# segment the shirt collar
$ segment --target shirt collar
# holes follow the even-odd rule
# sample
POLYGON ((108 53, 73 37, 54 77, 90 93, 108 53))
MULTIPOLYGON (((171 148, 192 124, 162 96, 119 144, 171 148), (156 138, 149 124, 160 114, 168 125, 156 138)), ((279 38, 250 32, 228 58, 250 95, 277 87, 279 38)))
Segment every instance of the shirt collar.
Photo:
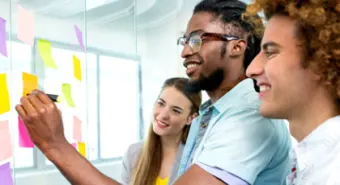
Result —
POLYGON ((254 83, 252 79, 248 78, 246 79, 245 79, 240 82, 228 92, 219 99, 213 104, 212 104, 211 100, 206 101, 200 108, 200 114, 206 111, 208 108, 213 107, 219 112, 223 112, 234 104, 239 102, 242 97, 247 94, 256 92, 254 88, 254 83))

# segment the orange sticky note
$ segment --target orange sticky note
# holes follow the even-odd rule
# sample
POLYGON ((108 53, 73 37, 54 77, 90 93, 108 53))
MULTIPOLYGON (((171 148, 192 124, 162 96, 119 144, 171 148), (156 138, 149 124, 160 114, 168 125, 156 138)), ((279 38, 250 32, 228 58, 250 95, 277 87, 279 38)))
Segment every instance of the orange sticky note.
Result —
POLYGON ((75 78, 79 80, 80 82, 82 79, 81 67, 81 63, 80 61, 74 54, 73 56, 73 60, 74 74, 75 78))
POLYGON ((23 86, 23 96, 26 96, 27 94, 32 92, 32 90, 37 89, 38 89, 38 80, 37 76, 27 73, 23 72, 22 74, 23 86))
POLYGON ((83 142, 78 142, 78 150, 81 155, 85 157, 86 157, 86 144, 83 142))
POLYGON ((81 122, 75 115, 73 118, 73 139, 75 139, 77 141, 82 141, 82 135, 81 122))
POLYGON ((9 130, 9 126, 8 121, 0 121, 0 161, 8 159, 11 157, 12 157, 12 150, 11 139, 9 130))
POLYGON ((2 114, 8 112, 10 109, 10 100, 9 93, 8 89, 7 82, 6 74, 0 74, 0 114, 2 114))

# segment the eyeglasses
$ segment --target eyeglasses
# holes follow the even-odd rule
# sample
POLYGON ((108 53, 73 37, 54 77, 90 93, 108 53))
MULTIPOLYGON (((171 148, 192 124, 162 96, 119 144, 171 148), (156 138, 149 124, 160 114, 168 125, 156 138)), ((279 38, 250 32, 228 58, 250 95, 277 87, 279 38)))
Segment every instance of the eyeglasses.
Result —
POLYGON ((177 45, 181 47, 180 50, 182 52, 186 44, 190 44, 189 45, 192 50, 194 54, 195 53, 199 52, 204 41, 208 40, 223 41, 239 40, 242 39, 236 36, 235 36, 224 34, 215 33, 201 32, 192 32, 189 36, 189 37, 184 36, 179 38, 177 41, 177 45))

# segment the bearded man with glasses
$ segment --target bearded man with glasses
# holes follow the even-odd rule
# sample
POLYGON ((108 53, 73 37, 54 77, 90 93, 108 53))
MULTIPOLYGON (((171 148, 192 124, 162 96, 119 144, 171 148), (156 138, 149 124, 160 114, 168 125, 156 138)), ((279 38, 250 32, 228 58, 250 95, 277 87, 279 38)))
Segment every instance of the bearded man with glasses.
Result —
POLYGON ((262 117, 259 112, 259 100, 253 80, 245 78, 245 70, 253 59, 259 52, 263 26, 261 18, 257 15, 246 20, 241 17, 246 9, 246 4, 240 1, 233 0, 203 0, 195 7, 193 15, 189 22, 184 36, 179 38, 177 43, 182 49, 183 64, 186 69, 186 73, 190 80, 188 90, 193 91, 205 90, 211 98, 200 107, 200 116, 192 122, 190 131, 180 163, 177 184, 242 185, 284 185, 286 176, 289 172, 289 151, 291 147, 291 142, 289 132, 282 120, 274 120, 262 117))

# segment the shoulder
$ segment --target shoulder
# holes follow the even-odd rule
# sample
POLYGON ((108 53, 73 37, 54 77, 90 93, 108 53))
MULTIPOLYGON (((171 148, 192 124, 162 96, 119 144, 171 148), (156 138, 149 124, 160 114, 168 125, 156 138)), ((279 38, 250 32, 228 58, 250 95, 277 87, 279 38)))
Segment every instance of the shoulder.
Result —
POLYGON ((277 150, 283 150, 287 151, 290 150, 290 135, 287 127, 284 120, 272 119, 263 117, 260 113, 259 109, 249 106, 242 106, 238 105, 227 111, 220 117, 212 127, 209 133, 209 140, 217 140, 221 143, 221 140, 228 140, 233 141, 236 143, 244 143, 244 145, 252 144, 254 146, 272 145, 272 147, 266 149, 277 150))
POLYGON ((141 141, 130 145, 127 150, 125 154, 127 156, 129 157, 127 158, 131 159, 132 156, 138 156, 142 149, 144 143, 145 142, 141 141))
POLYGON ((123 160, 124 165, 131 168, 136 162, 141 151, 143 146, 143 141, 135 143, 131 145, 130 145, 124 155, 123 160))

